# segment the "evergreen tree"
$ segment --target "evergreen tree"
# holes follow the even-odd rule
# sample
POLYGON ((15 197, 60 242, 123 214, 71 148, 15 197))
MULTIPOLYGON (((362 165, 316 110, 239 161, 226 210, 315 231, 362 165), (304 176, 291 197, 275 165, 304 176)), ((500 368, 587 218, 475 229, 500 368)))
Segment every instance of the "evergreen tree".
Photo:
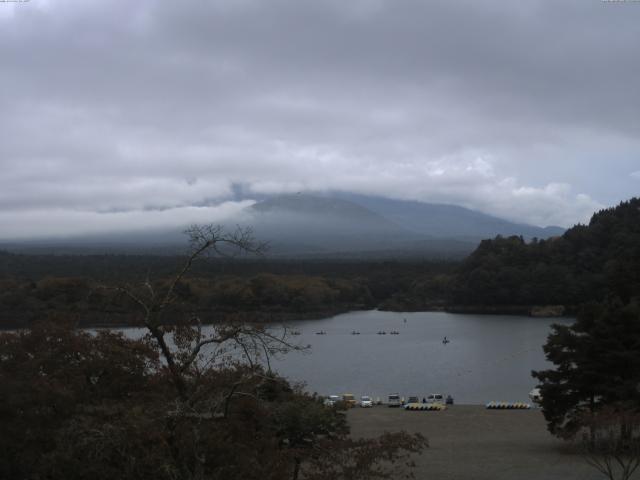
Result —
POLYGON ((554 325, 544 349, 547 359, 555 365, 555 369, 531 372, 540 382, 543 412, 551 433, 563 437, 572 437, 584 424, 584 419, 604 407, 612 407, 627 410, 640 410, 640 307, 637 302, 624 306, 614 301, 607 304, 589 304, 583 308, 574 324, 570 326, 554 325))

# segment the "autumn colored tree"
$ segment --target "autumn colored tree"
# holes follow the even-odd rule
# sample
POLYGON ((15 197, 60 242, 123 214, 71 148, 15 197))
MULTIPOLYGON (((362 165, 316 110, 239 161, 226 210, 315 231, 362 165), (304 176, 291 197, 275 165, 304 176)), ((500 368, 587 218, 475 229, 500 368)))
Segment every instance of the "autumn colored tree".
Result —
POLYGON ((80 422, 88 411, 93 418, 106 415, 113 419, 126 415, 138 405, 144 405, 146 399, 158 390, 158 385, 148 373, 157 369, 158 356, 155 350, 141 342, 131 342, 119 334, 104 332, 93 335, 73 329, 68 323, 37 323, 28 331, 4 333, 0 335, 0 462, 0 478, 30 478, 40 469, 46 470, 52 455, 58 448, 58 434, 75 422, 80 422))
POLYGON ((143 340, 130 340, 119 334, 104 332, 93 335, 59 323, 39 323, 28 331, 4 333, 0 337, 0 450, 0 478, 100 479, 142 479, 209 478, 213 479, 380 478, 397 478, 410 475, 410 455, 421 451, 427 444, 421 436, 402 433, 390 434, 375 440, 351 440, 343 411, 326 406, 317 398, 292 387, 284 380, 256 365, 240 364, 205 369, 185 402, 151 342, 143 340))

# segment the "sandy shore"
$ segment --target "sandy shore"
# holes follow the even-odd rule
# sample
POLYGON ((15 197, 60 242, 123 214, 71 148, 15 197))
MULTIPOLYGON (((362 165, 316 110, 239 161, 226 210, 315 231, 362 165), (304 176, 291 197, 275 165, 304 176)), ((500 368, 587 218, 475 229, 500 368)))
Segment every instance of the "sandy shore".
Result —
POLYGON ((583 458, 567 443, 556 439, 547 432, 543 416, 539 410, 487 410, 481 406, 463 406, 455 405, 442 412, 405 411, 397 408, 377 407, 369 409, 355 408, 347 413, 354 437, 376 436, 386 431, 397 431, 420 432, 428 438, 430 446, 423 454, 415 459, 417 465, 415 473, 417 479, 453 479, 496 480, 508 479, 527 480, 556 480, 566 479, 595 480, 604 478, 596 470, 586 464, 583 458))

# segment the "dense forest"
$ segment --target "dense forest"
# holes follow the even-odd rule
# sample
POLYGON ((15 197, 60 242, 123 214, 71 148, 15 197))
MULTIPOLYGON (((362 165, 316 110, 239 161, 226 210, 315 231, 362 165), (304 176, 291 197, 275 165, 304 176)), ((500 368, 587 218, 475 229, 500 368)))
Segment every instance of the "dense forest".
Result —
MULTIPOLYGON (((249 314, 261 321, 320 316, 355 309, 422 310, 445 309, 457 311, 528 313, 533 306, 560 305, 570 314, 586 301, 616 297, 625 302, 640 295, 640 199, 634 198, 616 207, 596 212, 588 225, 577 225, 558 238, 526 241, 521 237, 500 237, 482 241, 476 250, 462 262, 432 261, 278 260, 249 257, 230 259, 211 258, 196 265, 188 278, 182 280, 176 292, 182 297, 181 308, 196 312, 203 319, 211 320, 231 312, 249 314)), ((149 280, 160 288, 183 261, 182 257, 143 255, 29 255, 0 252, 0 326, 7 328, 26 325, 51 315, 73 317, 80 325, 111 325, 132 323, 130 300, 123 297, 113 286, 138 283, 149 280)))
POLYGON ((520 237, 497 238, 482 241, 478 248, 463 262, 457 271, 451 294, 450 303, 458 305, 561 305, 572 307, 588 301, 601 300, 613 296, 626 303, 632 298, 640 295, 640 198, 634 198, 613 208, 605 209, 594 214, 588 225, 576 225, 561 236, 547 240, 534 240, 528 243, 520 237))
MULTIPOLYGON (((209 321, 232 312, 250 314, 254 320, 263 321, 322 316, 355 309, 384 308, 440 308, 444 306, 450 280, 456 264, 445 262, 409 262, 391 261, 375 262, 341 261, 326 262, 270 261, 255 259, 228 260, 212 258, 195 265, 189 277, 181 281, 176 291, 181 299, 180 308, 188 310, 209 321)), ((0 257, 0 325, 5 328, 30 325, 33 321, 51 316, 72 317, 81 325, 116 325, 136 323, 131 314, 131 301, 112 287, 120 285, 138 284, 149 279, 158 289, 167 282, 183 258, 173 257, 112 255, 86 256, 21 255, 2 253, 0 257)))

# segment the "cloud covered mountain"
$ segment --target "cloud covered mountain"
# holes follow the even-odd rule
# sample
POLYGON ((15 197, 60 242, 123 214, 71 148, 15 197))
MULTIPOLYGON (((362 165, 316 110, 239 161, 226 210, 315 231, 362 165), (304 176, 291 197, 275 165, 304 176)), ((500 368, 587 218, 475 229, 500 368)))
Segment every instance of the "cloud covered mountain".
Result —
MULTIPOLYGON (((497 236, 521 235, 526 238, 544 238, 561 234, 563 229, 556 227, 541 228, 529 225, 515 223, 458 206, 404 201, 342 193, 312 195, 300 194, 267 197, 257 202, 243 200, 246 207, 229 215, 222 223, 232 230, 238 225, 253 227, 256 239, 270 244, 268 255, 276 257, 401 258, 412 257, 462 258, 474 250, 480 240, 497 236)), ((0 246, 9 250, 31 252, 87 253, 118 252, 171 254, 184 251, 186 240, 181 232, 193 221, 185 219, 185 225, 178 227, 165 227, 141 228, 134 231, 112 231, 105 233, 8 243, 0 246)))
POLYGON ((480 240, 498 235, 521 235, 526 238, 538 237, 545 238, 561 234, 564 230, 558 227, 541 228, 529 225, 515 223, 458 206, 403 201, 346 194, 331 196, 315 196, 303 194, 270 197, 245 209, 248 222, 253 225, 257 236, 270 242, 272 253, 277 255, 288 254, 300 255, 341 254, 358 252, 363 254, 460 256, 472 251, 480 240))

